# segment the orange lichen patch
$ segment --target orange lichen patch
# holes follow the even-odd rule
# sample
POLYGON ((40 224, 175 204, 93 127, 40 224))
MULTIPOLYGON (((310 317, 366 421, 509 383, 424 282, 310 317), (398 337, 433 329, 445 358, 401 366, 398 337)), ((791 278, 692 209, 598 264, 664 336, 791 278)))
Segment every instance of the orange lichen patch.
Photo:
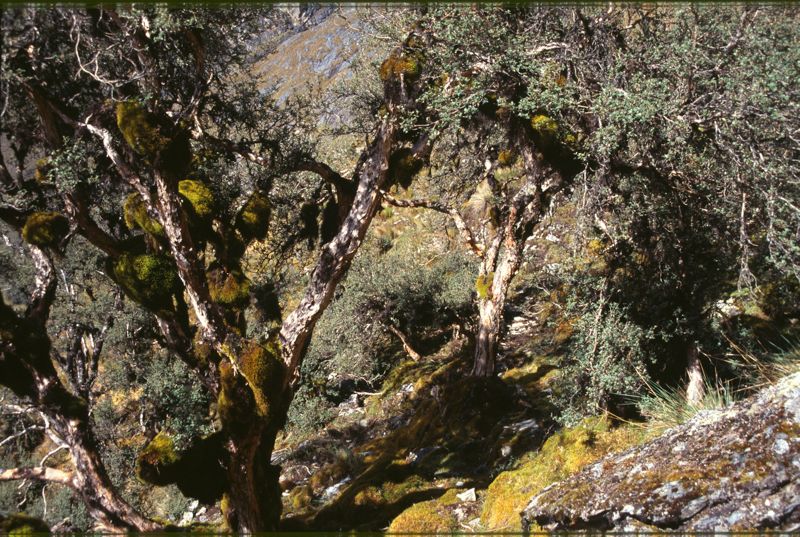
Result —
POLYGON ((508 166, 513 165, 516 159, 516 155, 513 151, 509 149, 505 149, 500 151, 497 158, 498 162, 501 166, 508 166))

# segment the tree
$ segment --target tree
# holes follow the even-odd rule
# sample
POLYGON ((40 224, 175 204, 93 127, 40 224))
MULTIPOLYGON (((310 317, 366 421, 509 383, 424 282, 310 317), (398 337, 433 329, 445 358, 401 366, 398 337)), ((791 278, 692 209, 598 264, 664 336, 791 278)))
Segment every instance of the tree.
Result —
MULTIPOLYGON (((44 415, 49 430, 68 448, 73 465, 71 472, 44 466, 3 470, 0 480, 35 479, 64 484, 79 493, 92 516, 108 529, 154 530, 160 525, 137 512, 117 492, 100 457, 90 418, 90 396, 77 377, 95 368, 100 348, 76 361, 54 350, 46 327, 58 284, 56 262, 78 235, 107 256, 105 273, 125 295, 157 318, 161 342, 199 378, 213 402, 219 428, 180 451, 166 433, 154 436, 138 458, 138 477, 157 485, 175 483, 186 494, 208 502, 221 498, 228 527, 243 532, 276 529, 280 513, 279 468, 270 464, 270 454, 297 385, 298 373, 310 336, 361 243, 380 202, 391 153, 398 140, 397 108, 412 108, 416 89, 402 66, 385 79, 384 97, 389 113, 378 120, 349 180, 313 157, 313 144, 302 109, 277 108, 248 81, 245 62, 246 39, 275 12, 239 10, 204 12, 153 8, 120 10, 95 8, 80 11, 20 9, 4 11, 3 127, 2 134, 12 153, 0 168, 3 190, 0 217, 23 236, 37 272, 34 290, 23 313, 4 303, 0 307, 0 377, 5 385, 44 415), (276 315, 261 301, 254 302, 241 265, 249 246, 270 234, 271 188, 275 177, 303 171, 315 173, 335 189, 338 207, 335 234, 321 249, 304 295, 293 312, 282 316, 279 333, 266 340, 247 337, 246 306, 263 309, 262 316, 276 315), (30 158, 41 157, 31 178, 30 158)), ((424 140, 413 142, 414 152, 422 151, 424 140)))
POLYGON ((634 310, 635 322, 669 327, 668 348, 683 347, 682 357, 668 357, 669 361, 691 366, 691 378, 698 379, 697 341, 703 339, 705 311, 722 292, 734 267, 740 287, 754 284, 756 267, 790 276, 794 249, 788 238, 796 233, 797 170, 792 161, 798 150, 792 101, 797 89, 786 85, 798 75, 792 44, 796 11, 740 7, 714 11, 701 8, 477 8, 471 9, 443 8, 429 11, 420 24, 431 38, 426 54, 426 76, 432 77, 420 98, 428 112, 424 122, 410 114, 405 125, 431 132, 433 180, 429 199, 386 198, 396 205, 427 208, 451 215, 470 250, 482 261, 477 286, 479 317, 473 374, 492 374, 502 323, 502 312, 510 284, 524 257, 525 241, 538 231, 544 214, 581 189, 581 217, 589 239, 600 240, 612 270, 606 285, 585 304, 618 304, 634 310), (648 270, 633 267, 643 280, 631 281, 631 251, 653 254, 648 270))

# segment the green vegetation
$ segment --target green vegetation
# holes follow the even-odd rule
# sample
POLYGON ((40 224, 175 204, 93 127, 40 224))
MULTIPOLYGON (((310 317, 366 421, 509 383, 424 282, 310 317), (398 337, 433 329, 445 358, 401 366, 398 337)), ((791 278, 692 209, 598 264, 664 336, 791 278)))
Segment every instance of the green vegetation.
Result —
POLYGON ((33 245, 45 247, 55 247, 63 240, 69 231, 69 222, 65 216, 55 212, 36 212, 27 217, 21 233, 25 241, 33 245))
POLYGON ((123 214, 125 222, 130 230, 140 229, 152 235, 159 236, 164 236, 163 226, 155 219, 150 216, 147 211, 147 207, 139 193, 131 193, 125 200, 123 207, 123 214))
POLYGON ((520 531, 520 511, 534 495, 604 456, 640 443, 702 412, 718 409, 798 370, 800 280, 799 10, 794 6, 457 6, 329 12, 323 7, 206 9, 139 5, 109 9, 12 8, 3 11, 2 157, 0 207, 0 464, 2 470, 48 468, 0 485, 0 529, 4 533, 91 531, 226 530, 247 533, 278 530, 520 531))
POLYGON ((168 257, 147 254, 143 255, 136 255, 124 254, 113 264, 114 276, 118 283, 129 297, 147 307, 170 307, 172 295, 179 290, 179 279, 173 263, 168 257))

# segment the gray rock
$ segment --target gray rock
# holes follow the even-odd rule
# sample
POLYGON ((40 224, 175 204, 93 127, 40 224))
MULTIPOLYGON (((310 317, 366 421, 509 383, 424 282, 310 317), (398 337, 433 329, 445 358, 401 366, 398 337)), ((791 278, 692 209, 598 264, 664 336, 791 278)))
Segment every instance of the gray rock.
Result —
POLYGON ((796 373, 756 395, 723 410, 703 413, 647 443, 607 457, 565 480, 547 487, 532 499, 522 514, 524 529, 534 524, 549 530, 595 529, 625 531, 637 528, 666 529, 686 531, 737 531, 763 529, 793 530, 800 526, 800 394, 800 373, 796 373))

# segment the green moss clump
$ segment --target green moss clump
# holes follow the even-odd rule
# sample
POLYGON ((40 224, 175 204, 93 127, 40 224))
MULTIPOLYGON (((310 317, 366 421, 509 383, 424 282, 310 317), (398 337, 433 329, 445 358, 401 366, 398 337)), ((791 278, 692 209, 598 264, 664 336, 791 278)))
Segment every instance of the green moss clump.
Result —
POLYGON ((535 131, 544 137, 552 138, 556 136, 558 129, 558 123, 552 118, 544 114, 536 114, 531 119, 531 125, 534 130, 535 131))
POLYGON ((312 489, 307 485, 303 485, 294 488, 289 495, 289 499, 290 505, 293 511, 300 511, 309 506, 313 500, 312 489))
POLYGON ((389 160, 389 184, 397 184, 406 189, 410 186, 413 179, 421 170, 424 165, 424 161, 415 156, 410 148, 401 148, 392 153, 389 160))
POLYGON ((216 303, 228 306, 240 306, 245 304, 249 301, 250 281, 238 270, 227 271, 221 267, 216 267, 209 270, 206 275, 210 296, 216 303))
POLYGON ((281 390, 284 373, 284 365, 280 358, 278 345, 272 342, 266 345, 262 345, 255 342, 250 342, 243 349, 240 359, 241 370, 246 379, 255 399, 256 411, 260 416, 267 417, 271 414, 281 390))
POLYGON ((188 179, 178 182, 178 190, 181 196, 189 202, 196 216, 203 220, 209 220, 215 215, 215 201, 212 191, 203 183, 199 181, 188 179))
POLYGON ((382 81, 396 80, 402 77, 408 81, 417 79, 421 73, 421 67, 418 55, 414 54, 410 54, 396 50, 380 65, 380 77, 382 81))
POLYGON ((480 275, 477 277, 475 285, 477 294, 478 294, 479 298, 484 300, 491 298, 492 294, 492 285, 494 277, 494 272, 490 272, 489 274, 484 275, 480 275))
POLYGON ((32 245, 44 247, 48 246, 55 247, 65 238, 69 231, 69 222, 67 218, 56 212, 35 212, 28 216, 22 230, 22 236, 25 241, 32 245))
POLYGON ((140 102, 133 100, 117 103, 116 112, 117 125, 125 140, 136 153, 149 159, 154 158, 159 152, 165 148, 169 141, 166 137, 162 136, 153 116, 140 102))
POLYGON ((247 412, 247 405, 240 403, 239 391, 237 383, 236 373, 230 363, 226 361, 222 361, 219 366, 220 382, 220 389, 217 401, 217 413, 223 426, 228 429, 233 429, 237 428, 241 421, 242 414, 247 412))
POLYGON ((161 237, 164 237, 164 230, 162 225, 148 214, 146 206, 139 193, 132 193, 126 199, 123 205, 123 214, 125 222, 130 230, 140 229, 149 234, 161 237))
POLYGON ((236 222, 236 227, 240 232, 244 238, 248 240, 252 239, 263 240, 267 234, 271 212, 271 204, 266 194, 260 191, 256 191, 250 197, 238 215, 236 222))
POLYGON ((450 506, 460 501, 455 496, 459 493, 458 489, 450 489, 444 495, 437 499, 416 503, 404 511, 393 520, 388 530, 389 533, 418 533, 422 531, 429 533, 444 533, 448 534, 462 530, 457 517, 450 506))
POLYGON ((48 178, 48 174, 50 170, 49 159, 47 158, 41 158, 36 161, 36 166, 34 174, 34 179, 37 183, 41 183, 45 182, 48 178))
POLYGON ((151 484, 164 485, 174 482, 175 476, 174 468, 180 460, 172 438, 162 431, 157 434, 138 455, 136 461, 136 475, 142 480, 151 484))
POLYGON ((139 255, 123 254, 116 262, 113 267, 114 275, 117 282, 131 299, 149 308, 154 309, 169 308, 172 304, 172 296, 179 290, 180 282, 174 265, 171 260, 163 256, 143 254, 139 255))

